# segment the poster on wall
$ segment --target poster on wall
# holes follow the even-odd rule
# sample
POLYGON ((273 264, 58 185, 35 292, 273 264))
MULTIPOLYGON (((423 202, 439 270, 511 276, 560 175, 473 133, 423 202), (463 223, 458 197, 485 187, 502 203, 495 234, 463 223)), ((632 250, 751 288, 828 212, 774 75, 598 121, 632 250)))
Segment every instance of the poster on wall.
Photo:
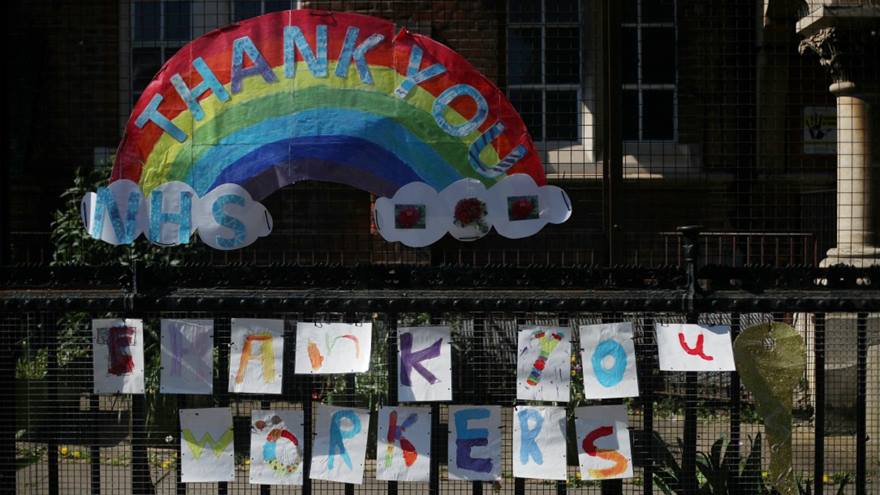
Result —
POLYGON ((660 369, 666 371, 735 371, 735 366, 730 331, 730 327, 725 325, 705 326, 707 325, 674 323, 670 324, 659 324, 655 325, 660 369))
POLYGON ((584 395, 586 399, 597 399, 635 397, 639 395, 635 350, 633 339, 633 323, 626 322, 580 326, 581 363, 583 367, 584 395))
POLYGON ((93 388, 95 394, 112 394, 116 393, 143 394, 144 388, 143 321, 138 319, 94 319, 92 323, 93 375, 93 388))
POLYGON ((601 480, 633 477, 632 457, 626 405, 615 405, 583 407, 575 409, 575 423, 577 438, 577 447, 580 473, 583 480, 601 480))
POLYGON ((317 323, 297 322, 295 374, 323 374, 362 373, 368 371, 370 361, 372 330, 372 323, 347 324, 343 323, 317 323))
POLYGON ((227 408, 208 408, 204 409, 181 409, 179 413, 181 429, 181 482, 208 482, 233 481, 235 468, 234 461, 234 436, 231 410, 227 408))
POLYGON ((161 319, 161 357, 160 394, 194 394, 211 395, 213 390, 213 320, 161 319))
POLYGON ((513 476, 523 478, 561 480, 567 480, 566 441, 566 412, 564 407, 550 407, 516 406, 513 415, 513 476))
POLYGON ((518 336, 517 379, 517 399, 527 401, 550 401, 569 402, 571 357, 570 329, 550 326, 531 326, 520 329, 518 336))
POLYGON ((449 426, 448 449, 448 475, 451 480, 493 481, 501 479, 501 406, 460 406, 449 406, 448 417, 449 426))
POLYGON ((429 481, 430 474, 431 420, 431 411, 429 407, 390 407, 384 406, 379 409, 376 458, 376 476, 377 480, 398 481, 429 481))
POLYGON ((254 410, 251 414, 250 433, 250 461, 249 483, 254 484, 281 485, 302 485, 304 460, 303 412, 296 410, 254 410))
POLYGON ((370 418, 369 410, 345 407, 340 407, 318 404, 316 425, 309 477, 315 479, 334 481, 355 484, 363 484, 366 448, 370 418))
POLYGON ((249 393, 280 394, 282 386, 284 345, 283 332, 284 320, 233 318, 231 322, 232 332, 232 344, 230 348, 229 386, 227 391, 237 393, 249 393))
POLYGON ((399 355, 398 372, 398 398, 399 402, 446 401, 452 400, 451 360, 450 327, 433 326, 431 327, 402 327, 398 329, 398 351, 399 355))
POLYGON ((837 148, 837 122, 836 107, 831 106, 827 107, 808 106, 803 108, 803 128, 804 154, 815 154, 832 155, 836 154, 837 148))

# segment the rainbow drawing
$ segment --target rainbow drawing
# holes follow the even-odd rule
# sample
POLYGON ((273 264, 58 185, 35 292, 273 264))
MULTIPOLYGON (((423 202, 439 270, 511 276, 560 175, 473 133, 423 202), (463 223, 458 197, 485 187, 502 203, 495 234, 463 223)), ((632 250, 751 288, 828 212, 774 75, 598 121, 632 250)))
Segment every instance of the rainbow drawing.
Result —
POLYGON ((539 187, 546 183, 543 167, 522 120, 501 91, 457 53, 437 42, 404 29, 395 35, 392 22, 362 15, 304 10, 293 10, 264 15, 215 30, 192 41, 166 62, 135 105, 116 156, 111 180, 128 179, 138 184, 146 196, 159 185, 173 181, 186 182, 201 197, 222 183, 240 184, 258 201, 289 183, 305 180, 333 181, 388 197, 410 182, 423 182, 438 191, 463 178, 477 179, 488 188, 511 174, 528 174, 539 187))

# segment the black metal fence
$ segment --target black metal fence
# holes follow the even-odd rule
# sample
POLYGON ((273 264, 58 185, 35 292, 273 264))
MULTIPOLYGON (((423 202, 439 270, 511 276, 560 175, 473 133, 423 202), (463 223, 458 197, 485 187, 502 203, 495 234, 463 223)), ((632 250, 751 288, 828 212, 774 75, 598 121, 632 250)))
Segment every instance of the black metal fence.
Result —
MULTIPOLYGON (((4 359, 4 421, 7 447, 2 460, 4 486, 15 484, 17 493, 655 493, 659 474, 678 471, 678 493, 695 493, 706 480, 700 461, 722 437, 740 447, 731 452, 743 461, 763 427, 748 393, 741 386, 737 373, 661 373, 657 367, 653 323, 700 322, 732 325, 733 335, 753 324, 777 320, 792 324, 804 336, 809 358, 801 381, 794 390, 793 467, 800 482, 815 493, 832 493, 847 479, 846 493, 872 493, 877 487, 878 442, 867 430, 878 423, 877 395, 880 294, 880 269, 696 267, 695 236, 686 238, 686 265, 659 268, 406 266, 224 267, 43 267, 4 269, 0 304, 4 359), (319 402, 367 407, 396 403, 396 325, 417 322, 443 323, 453 328, 454 404, 515 405, 515 331, 520 324, 578 325, 614 321, 634 322, 640 397, 628 400, 636 477, 623 481, 586 482, 578 479, 571 464, 568 482, 542 482, 512 478, 510 442, 504 442, 502 481, 495 483, 448 481, 445 471, 446 404, 434 404, 430 483, 376 482, 371 461, 361 486, 306 480, 300 489, 247 485, 248 428, 243 428, 252 408, 303 409, 310 438, 313 406, 319 402), (285 319, 285 363, 292 363, 295 321, 373 321, 375 345, 369 373, 324 379, 296 376, 286 364, 282 396, 226 394, 230 317, 268 317, 285 319), (218 352, 212 397, 158 395, 158 318, 213 318, 218 352), (236 482, 227 484, 180 484, 178 408, 231 406, 236 423, 236 482), (148 392, 144 395, 92 395, 90 320, 103 316, 144 318, 148 392)), ((761 472, 731 480, 730 493, 765 493, 761 472)), ((761 465, 744 467, 765 472, 769 454, 765 445, 761 465)), ((504 415, 504 439, 511 436, 510 416, 504 415)), ((574 388, 572 407, 585 404, 574 388)))

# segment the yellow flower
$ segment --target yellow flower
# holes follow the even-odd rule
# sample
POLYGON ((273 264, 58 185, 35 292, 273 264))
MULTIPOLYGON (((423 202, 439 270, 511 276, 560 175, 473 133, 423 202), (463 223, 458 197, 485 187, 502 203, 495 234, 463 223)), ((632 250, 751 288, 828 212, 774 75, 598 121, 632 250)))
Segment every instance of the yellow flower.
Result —
POLYGON ((581 480, 582 478, 582 476, 579 470, 575 473, 575 477, 577 480, 581 480))
POLYGON ((827 474, 823 474, 822 480, 824 484, 830 484, 832 481, 831 477, 827 474))
POLYGON ((60 447, 59 451, 62 456, 67 456, 69 451, 68 447, 60 447))
POLYGON ((249 459, 245 459, 244 462, 245 465, 249 465, 251 464, 251 460, 249 459))
POLYGON ((171 465, 171 461, 170 460, 166 460, 161 463, 161 468, 166 470, 169 469, 171 465))
POLYGON ((71 453, 72 457, 77 459, 81 458, 82 454, 80 451, 76 450, 71 453))
POLYGON ((571 371, 571 376, 574 376, 572 377, 576 376, 576 371, 574 370, 571 371))
POLYGON ((762 471, 761 475, 764 479, 768 478, 769 474, 767 471, 762 471))

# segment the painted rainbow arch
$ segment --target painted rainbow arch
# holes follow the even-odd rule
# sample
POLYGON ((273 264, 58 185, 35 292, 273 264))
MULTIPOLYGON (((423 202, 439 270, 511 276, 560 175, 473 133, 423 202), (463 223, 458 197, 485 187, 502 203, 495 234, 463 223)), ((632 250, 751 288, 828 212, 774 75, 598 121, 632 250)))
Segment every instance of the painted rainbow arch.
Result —
MULTIPOLYGON (((141 221, 149 239, 164 244, 183 239, 182 226, 163 208, 188 206, 175 195, 187 193, 195 196, 189 234, 207 223, 215 223, 211 235, 234 237, 237 233, 222 216, 235 217, 236 200, 217 205, 194 205, 222 186, 236 185, 256 201, 289 184, 303 180, 330 181, 349 185, 383 197, 377 201, 376 222, 383 237, 410 245, 427 245, 448 232, 465 241, 483 236, 491 225, 508 238, 533 234, 547 223, 566 221, 572 209, 563 190, 547 185, 543 167, 521 118, 501 91, 458 54, 438 42, 403 29, 395 35, 392 22, 362 15, 305 10, 293 10, 264 15, 216 30, 192 41, 167 61, 136 103, 115 158, 111 181, 138 184, 147 213, 141 221), (482 206, 463 216, 463 199, 482 206), (526 204, 527 197, 534 209, 522 218, 513 218, 526 204), (165 228, 168 221, 177 225, 178 234, 165 228), (169 189, 163 187, 168 183, 189 185, 169 189), (153 191, 165 192, 156 203, 153 191), (413 211, 422 217, 411 223, 413 211)), ((138 229, 127 230, 116 220, 136 219, 126 204, 113 206, 101 205, 101 191, 84 204, 84 219, 91 232, 110 231, 120 241, 138 229)), ((113 193, 102 197, 124 199, 126 194, 113 193)), ((271 218, 264 214, 271 231, 271 218)))

